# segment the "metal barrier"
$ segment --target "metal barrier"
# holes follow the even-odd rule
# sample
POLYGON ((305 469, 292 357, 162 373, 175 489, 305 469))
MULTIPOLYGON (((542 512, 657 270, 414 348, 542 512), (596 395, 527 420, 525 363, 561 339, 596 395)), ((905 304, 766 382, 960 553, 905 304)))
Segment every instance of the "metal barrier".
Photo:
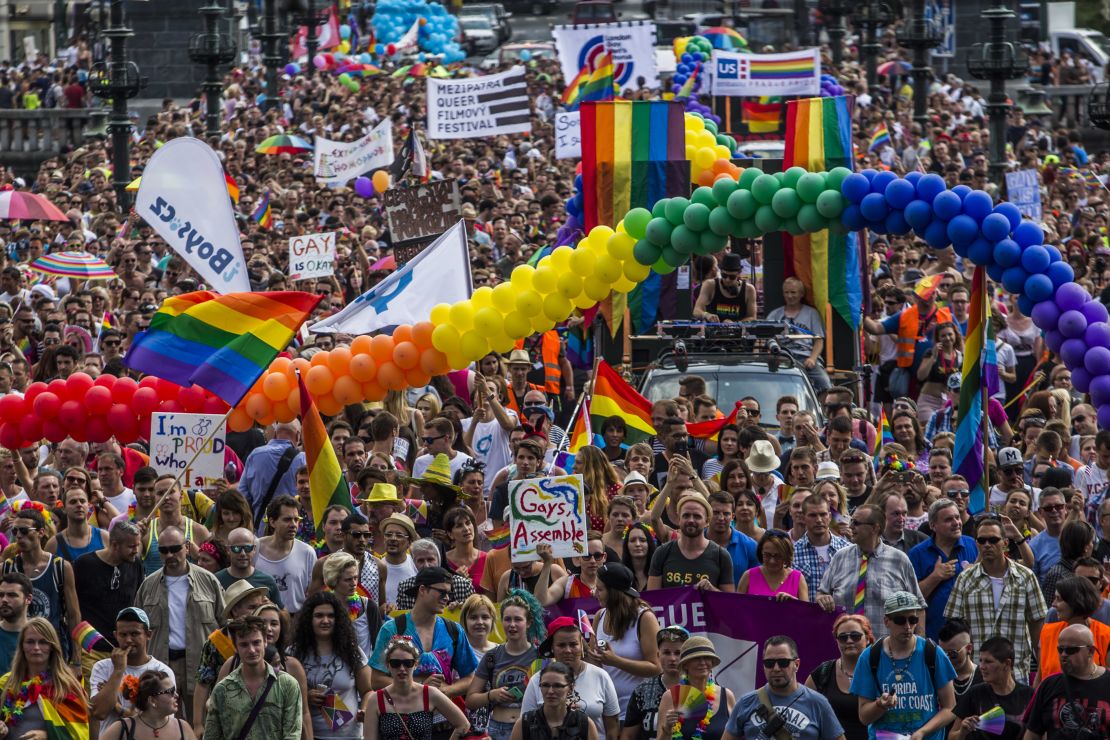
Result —
POLYGON ((82 146, 88 135, 98 128, 96 133, 103 134, 103 125, 107 111, 100 108, 80 109, 40 109, 36 110, 0 109, 0 164, 11 167, 21 174, 33 175, 38 166, 44 161, 59 154, 64 150, 82 146))

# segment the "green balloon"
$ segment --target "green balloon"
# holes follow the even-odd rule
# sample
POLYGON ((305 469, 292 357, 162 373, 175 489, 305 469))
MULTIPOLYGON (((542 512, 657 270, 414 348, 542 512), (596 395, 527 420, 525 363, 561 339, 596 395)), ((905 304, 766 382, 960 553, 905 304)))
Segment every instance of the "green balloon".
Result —
POLYGON ((782 225, 782 220, 774 211, 770 205, 762 205, 757 210, 754 217, 754 221, 761 234, 772 233, 780 230, 782 225))
POLYGON ((719 130, 717 124, 709 119, 705 119, 705 128, 716 136, 719 134, 719 130))
POLYGON ((708 228, 712 233, 724 236, 735 234, 739 226, 739 222, 731 216, 727 208, 723 206, 719 206, 711 210, 708 221, 708 228))
POLYGON ((842 212, 844 207, 844 199, 839 190, 830 189, 821 193, 816 200, 815 204, 818 212, 827 219, 838 219, 842 212))
POLYGON ((664 247, 661 260, 672 267, 677 267, 685 263, 688 257, 689 256, 680 253, 671 247, 664 247))
POLYGON ((741 238, 756 238, 762 236, 762 233, 752 218, 744 221, 740 222, 740 228, 737 235, 741 238))
POLYGON ((641 239, 634 244, 633 253, 633 257, 640 265, 652 265, 660 259, 662 252, 662 248, 645 239, 641 239))
POLYGON ((692 203, 686 210, 684 214, 684 225, 688 228, 696 232, 705 231, 708 227, 709 218, 711 211, 709 207, 701 203, 692 203))
POLYGON ((795 166, 787 169, 783 174, 783 186, 795 189, 799 180, 804 175, 808 173, 803 167, 795 166))
POLYGON ((662 198, 655 203, 651 210, 651 214, 653 218, 665 218, 665 208, 670 198, 662 198))
MULTIPOLYGON (((630 210, 623 218, 626 232, 635 239, 640 240, 644 237, 646 228, 652 217, 651 212, 646 209, 637 207, 630 210)), ((649 264, 655 260, 648 262, 641 262, 641 264, 649 264)))
POLYGON ((785 180, 785 173, 780 171, 773 173, 773 175, 781 187, 785 180))
POLYGON ((802 203, 796 191, 790 188, 784 187, 776 192, 772 199, 771 205, 775 213, 779 216, 785 219, 795 217, 802 203))
POLYGON ((646 239, 656 246, 661 248, 670 243, 672 232, 674 228, 670 222, 664 218, 653 218, 649 223, 646 229, 646 239))
POLYGON ((826 184, 826 188, 839 191, 842 183, 853 172, 845 167, 836 167, 827 173, 826 184))
POLYGON ((666 275, 674 271, 677 268, 667 263, 661 256, 658 261, 652 265, 652 270, 661 275, 666 275))
POLYGON ((747 190, 750 190, 756 179, 763 173, 757 167, 748 167, 742 171, 738 181, 740 188, 747 190))
POLYGON ((754 216, 756 210, 759 205, 751 191, 746 189, 738 189, 730 195, 726 204, 729 214, 737 220, 742 220, 749 219, 754 216))
POLYGON ((690 204, 689 198, 681 197, 675 197, 670 199, 665 208, 665 215, 667 220, 672 224, 676 226, 683 224, 683 215, 686 209, 690 204))
POLYGON ((801 236, 808 232, 801 228, 796 218, 791 218, 783 220, 782 230, 786 231, 794 236, 801 236))
POLYGON ((738 182, 730 178, 721 178, 714 183, 712 187, 712 191, 715 202, 721 206, 726 206, 730 195, 739 188, 738 182))
POLYGON ((798 224, 805 232, 810 233, 821 230, 826 227, 827 221, 819 212, 817 206, 806 202, 799 210, 796 217, 798 224))
MULTIPOLYGON (((760 174, 751 185, 751 192, 756 201, 761 205, 769 205, 776 192, 780 189, 780 183, 776 177, 766 174, 760 174)), ((780 175, 783 173, 776 173, 780 175)))
POLYGON ((728 242, 728 237, 716 234, 710 231, 706 231, 701 233, 699 238, 700 242, 699 247, 694 251, 700 255, 706 255, 714 253, 724 249, 728 242))
POLYGON ((717 205, 712 188, 708 186, 701 186, 696 188, 691 197, 691 202, 704 205, 711 208, 717 205))
MULTIPOLYGON (((816 173, 806 173, 799 178, 796 188, 799 196, 803 202, 810 204, 815 203, 820 195, 826 190, 825 178, 822 174, 816 173)), ((627 226, 627 216, 626 218, 626 228, 627 226)))
POLYGON ((676 227, 671 235, 671 247, 677 252, 684 255, 688 255, 693 252, 699 243, 698 232, 688 228, 684 224, 676 227))

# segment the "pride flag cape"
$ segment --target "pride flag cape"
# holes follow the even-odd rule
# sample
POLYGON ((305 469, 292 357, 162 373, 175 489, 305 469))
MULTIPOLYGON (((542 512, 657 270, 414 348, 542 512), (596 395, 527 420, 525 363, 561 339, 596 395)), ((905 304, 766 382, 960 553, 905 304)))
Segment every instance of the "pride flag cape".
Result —
POLYGON ((685 152, 684 114, 682 104, 674 101, 634 101, 615 100, 603 102, 583 102, 580 107, 582 146, 583 205, 586 232, 600 224, 613 227, 632 207, 651 208, 660 198, 689 194, 690 171, 685 152))
POLYGON ((79 697, 71 695, 59 700, 51 700, 40 694, 38 698, 38 704, 46 726, 45 731, 47 740, 89 740, 89 713, 84 701, 79 697))
POLYGON ((301 403, 302 432, 306 458, 306 465, 309 471, 312 512, 318 536, 323 536, 324 512, 329 506, 340 505, 353 512, 354 508, 350 496, 350 488, 345 479, 334 449, 319 412, 304 384, 303 379, 298 372, 298 381, 301 403))
POLYGON ((289 343, 323 297, 295 291, 219 294, 207 291, 197 291, 166 299, 151 320, 150 328, 137 336, 124 359, 126 367, 171 381, 182 386, 201 385, 233 406, 237 405, 274 359, 289 343))
POLYGON ((633 388, 606 361, 600 360, 598 365, 592 391, 589 411, 591 426, 600 428, 605 419, 616 416, 624 420, 627 428, 626 441, 630 445, 655 435, 656 431, 651 423, 651 403, 633 388))
POLYGON ((987 296, 986 271, 982 266, 977 266, 973 275, 969 312, 967 337, 965 341, 961 388, 954 450, 953 471, 963 476, 968 482, 970 490, 968 509, 970 513, 980 513, 986 508, 988 483, 985 474, 984 456, 985 442, 983 435, 984 396, 988 397, 998 389, 998 380, 994 341, 990 333, 990 302, 987 296))
MULTIPOLYGON (((807 298, 823 318, 829 304, 854 329, 858 329, 862 302, 862 287, 858 236, 853 232, 844 235, 832 234, 826 230, 802 236, 783 235, 786 257, 786 273, 801 280, 807 287, 807 298)), ((854 168, 851 120, 853 99, 849 96, 792 100, 787 105, 787 126, 783 167, 800 166, 811 172, 827 171, 837 167, 854 168)))

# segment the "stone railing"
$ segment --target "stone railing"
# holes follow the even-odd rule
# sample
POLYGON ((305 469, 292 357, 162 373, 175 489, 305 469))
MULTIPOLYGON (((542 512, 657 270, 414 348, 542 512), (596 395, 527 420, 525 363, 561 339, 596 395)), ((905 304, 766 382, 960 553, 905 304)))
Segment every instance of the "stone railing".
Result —
POLYGON ((43 161, 57 155, 64 149, 82 146, 86 139, 86 134, 105 120, 107 110, 99 108, 80 109, 46 109, 32 110, 0 109, 0 165, 10 166, 22 175, 32 174, 43 161))

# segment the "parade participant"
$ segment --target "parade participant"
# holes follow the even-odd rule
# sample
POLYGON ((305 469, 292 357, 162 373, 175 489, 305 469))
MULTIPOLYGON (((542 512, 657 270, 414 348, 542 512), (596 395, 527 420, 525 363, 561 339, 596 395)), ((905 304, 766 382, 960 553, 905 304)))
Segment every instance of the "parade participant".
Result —
MULTIPOLYGON (((384 604, 385 585, 388 573, 385 564, 370 553, 370 542, 372 535, 368 521, 359 512, 349 512, 342 522, 341 529, 344 536, 342 551, 353 556, 358 566, 359 585, 377 604, 384 604)), ((323 589, 323 563, 325 559, 321 558, 314 564, 312 579, 308 588, 308 595, 323 589)))
POLYGON ((259 535, 265 534, 263 522, 274 496, 293 496, 296 492, 296 473, 305 467, 304 452, 297 449, 301 438, 301 423, 295 419, 287 423, 274 423, 269 430, 269 442, 251 451, 245 460, 243 473, 238 483, 238 488, 250 504, 259 535))
POLYGON ((136 607, 128 607, 120 612, 116 619, 114 635, 118 647, 112 650, 111 657, 97 662, 93 667, 89 681, 92 692, 90 703, 90 720, 98 720, 101 736, 111 724, 130 712, 133 705, 131 692, 123 688, 126 677, 138 678, 148 671, 160 671, 167 678, 170 688, 176 689, 172 669, 149 654, 148 646, 151 635, 149 619, 144 611, 136 607))
POLYGON ((444 531, 447 532, 453 546, 446 553, 446 561, 448 568, 458 575, 470 578, 476 593, 481 593, 481 580, 488 552, 477 550, 474 545, 477 526, 474 515, 468 508, 457 506, 446 512, 443 518, 444 531))
MULTIPOLYGON (((429 538, 422 538, 412 543, 410 554, 417 573, 426 568, 437 568, 441 566, 440 547, 436 541, 429 538)), ((455 609, 475 593, 471 579, 451 572, 451 594, 449 605, 455 609)), ((400 582, 397 588, 397 600, 394 606, 398 609, 411 609, 415 604, 415 575, 400 582)), ((538 561, 533 561, 532 565, 539 567, 538 561)))
POLYGON ((574 738, 584 740, 598 740, 601 734, 596 725, 574 699, 578 677, 570 667, 558 661, 546 664, 532 682, 540 687, 542 705, 523 713, 513 728, 511 740, 570 740, 574 738))
POLYGON ((410 518, 404 514, 395 513, 378 523, 387 547, 383 562, 386 567, 385 598, 385 605, 398 604, 399 584, 417 574, 417 569, 409 548, 418 538, 417 531, 410 518))
POLYGON ((633 585, 633 572, 620 563, 608 563, 599 568, 595 595, 602 607, 593 617, 594 638, 586 646, 587 657, 606 671, 613 681, 621 708, 620 718, 622 723, 630 695, 641 680, 659 674, 659 667, 655 635, 659 628, 658 620, 633 585))
POLYGON ((682 677, 680 662, 683 644, 689 636, 689 632, 681 626, 661 627, 656 635, 659 659, 662 673, 640 682, 633 691, 629 699, 621 733, 621 740, 654 740, 658 731, 658 707, 662 696, 670 691, 672 687, 678 685, 682 677))
POLYGON ((867 740, 868 728, 859 721, 859 701, 850 691, 851 682, 858 665, 858 660, 864 649, 875 642, 871 622, 866 616, 847 613, 839 616, 834 623, 833 631, 840 657, 820 664, 805 681, 806 686, 817 691, 827 699, 843 729, 846 740, 867 740))
POLYGON ((277 584, 281 601, 292 615, 298 612, 311 579, 312 571, 317 559, 316 552, 311 546, 295 538, 300 520, 299 508, 294 498, 282 495, 275 498, 270 502, 266 512, 270 527, 274 533, 258 539, 255 566, 258 570, 271 576, 277 584))
POLYGON ((980 646, 979 665, 982 682, 973 684, 965 693, 958 697, 955 712, 958 721, 949 729, 949 739, 954 740, 986 740, 996 735, 1006 740, 1020 740, 1023 736, 1022 717, 1033 695, 1033 689, 1026 684, 1016 682, 1013 676, 1013 646, 1005 637, 994 636, 980 646), (1001 733, 988 733, 979 729, 980 715, 1000 706, 1005 713, 1005 724, 1001 733))
POLYGON ((651 560, 658 545, 653 529, 648 525, 641 522, 635 522, 626 529, 624 536, 623 554, 621 561, 633 574, 633 588, 640 591, 647 589, 648 576, 651 560))
POLYGON ((50 732, 87 734, 89 721, 87 708, 88 698, 82 687, 79 672, 72 671, 66 663, 59 638, 51 623, 42 617, 31 617, 19 634, 18 648, 0 694, 0 737, 14 740, 47 737, 50 732), (64 707, 66 717, 64 728, 58 717, 58 707, 64 707))
POLYGON ((733 575, 737 582, 748 569, 757 565, 756 554, 756 541, 738 530, 733 525, 735 506, 735 499, 731 494, 724 491, 717 491, 710 494, 708 498, 712 512, 706 532, 706 537, 727 551, 733 561, 733 575))
POLYGON ((803 574, 792 566, 794 558, 794 548, 788 534, 779 530, 767 530, 759 541, 756 552, 757 565, 743 572, 737 587, 738 593, 772 597, 777 600, 794 599, 809 601, 810 597, 803 574))
POLYGON ((141 557, 142 542, 139 528, 129 521, 114 521, 110 530, 107 545, 98 551, 84 554, 72 565, 78 602, 83 606, 82 616, 101 638, 86 647, 82 654, 82 673, 87 677, 97 661, 110 657, 112 645, 107 636, 112 634, 117 616, 121 610, 133 605, 136 594, 144 579, 141 557))
POLYGON ((272 576, 257 569, 254 564, 258 546, 258 539, 251 528, 240 527, 230 531, 228 538, 229 563, 227 568, 214 573, 223 588, 227 589, 237 581, 244 580, 256 587, 266 588, 268 599, 282 607, 281 595, 277 583, 272 576))
POLYGON ((1057 649, 1059 634, 1068 626, 1077 624, 1087 627, 1091 632, 1097 655, 1094 660, 1096 664, 1105 666, 1107 651, 1110 647, 1110 627, 1091 618, 1102 600, 1097 589, 1086 579, 1073 575, 1060 581, 1060 588, 1054 596, 1053 604, 1059 621, 1046 624, 1040 633, 1038 682, 1061 670, 1060 654, 1057 649))
MULTIPOLYGON (((914 547, 909 554, 922 593, 928 601, 925 633, 935 640, 943 623, 945 608, 956 583, 956 577, 977 560, 979 552, 974 539, 962 534, 963 524, 958 505, 952 499, 940 498, 929 505, 928 518, 933 534, 932 538, 914 547)), ((962 616, 956 613, 949 616, 962 616)))
POLYGON ((732 561, 726 550, 705 537, 705 529, 712 511, 708 501, 700 494, 690 490, 678 497, 676 508, 680 524, 679 538, 661 545, 654 554, 649 571, 648 590, 683 585, 691 585, 698 589, 735 592, 735 583, 732 573, 732 561))
POLYGON ((662 740, 673 737, 696 738, 707 740, 717 740, 728 735, 725 728, 736 700, 732 691, 715 683, 713 669, 721 663, 712 643, 707 637, 696 636, 687 638, 682 645, 679 661, 681 675, 680 684, 692 686, 705 695, 708 705, 706 714, 699 719, 685 718, 675 705, 670 691, 662 695, 658 708, 657 739, 662 740))
POLYGON ((178 709, 179 701, 172 675, 168 671, 153 669, 139 675, 134 690, 135 715, 118 721, 101 731, 99 737, 105 740, 121 740, 128 738, 135 740, 147 740, 164 737, 161 732, 165 731, 167 740, 193 740, 196 736, 190 725, 179 718, 174 717, 178 709))
POLYGON ((609 501, 606 522, 606 528, 603 535, 603 542, 607 549, 617 554, 618 559, 623 559, 624 547, 624 535, 628 528, 637 517, 636 505, 633 499, 622 494, 615 496, 609 501))
POLYGON ((194 558, 200 543, 208 539, 209 533, 204 526, 184 516, 181 507, 182 491, 177 477, 171 474, 158 476, 154 488, 154 494, 157 501, 157 516, 147 523, 145 542, 144 569, 147 576, 158 570, 162 565, 158 544, 161 533, 171 527, 181 530, 185 536, 187 553, 194 558))
POLYGON ((580 569, 579 573, 566 575, 552 581, 552 572, 554 561, 549 544, 542 543, 536 546, 536 552, 543 564, 536 582, 533 592, 540 604, 546 607, 565 599, 572 599, 594 594, 597 587, 599 570, 606 561, 607 555, 601 534, 595 531, 590 531, 587 536, 587 554, 581 558, 571 558, 580 569))
POLYGON ((1046 678, 1036 690, 1025 714, 1025 740, 1039 740, 1043 738, 1088 737, 1093 738, 1110 736, 1110 714, 1101 708, 1110 694, 1110 681, 1106 668, 1095 664, 1093 635, 1087 627, 1077 624, 1070 625, 1060 632, 1057 645, 1062 672, 1046 678))
POLYGON ((33 597, 33 586, 28 578, 19 572, 0 575, 0 671, 7 674, 18 649, 18 637, 27 621, 29 608, 33 597))
POLYGON ((434 716, 439 712, 454 731, 452 738, 468 729, 470 724, 466 716, 438 687, 415 681, 414 677, 423 655, 412 640, 404 636, 393 636, 382 655, 388 667, 390 682, 379 689, 368 693, 363 706, 364 718, 363 740, 377 740, 381 738, 403 737, 409 740, 432 740, 441 736, 435 729, 434 716))
MULTIPOLYGON (((830 528, 831 514, 827 500, 819 494, 805 491, 806 495, 802 499, 800 510, 805 534, 794 542, 794 562, 805 578, 809 594, 817 594, 825 572, 838 550, 852 546, 848 540, 833 533, 830 528)), ((794 497, 798 498, 801 491, 795 491, 794 497)))
POLYGON ((52 554, 57 554, 72 565, 81 555, 101 549, 108 538, 107 532, 97 527, 91 527, 88 520, 89 498, 84 488, 67 488, 62 497, 62 501, 66 524, 65 529, 57 533, 46 546, 46 550, 52 554))
POLYGON ((462 625, 468 641, 477 660, 481 661, 484 657, 494 646, 490 639, 495 626, 497 608, 488 597, 476 593, 467 598, 460 608, 459 620, 462 625))

